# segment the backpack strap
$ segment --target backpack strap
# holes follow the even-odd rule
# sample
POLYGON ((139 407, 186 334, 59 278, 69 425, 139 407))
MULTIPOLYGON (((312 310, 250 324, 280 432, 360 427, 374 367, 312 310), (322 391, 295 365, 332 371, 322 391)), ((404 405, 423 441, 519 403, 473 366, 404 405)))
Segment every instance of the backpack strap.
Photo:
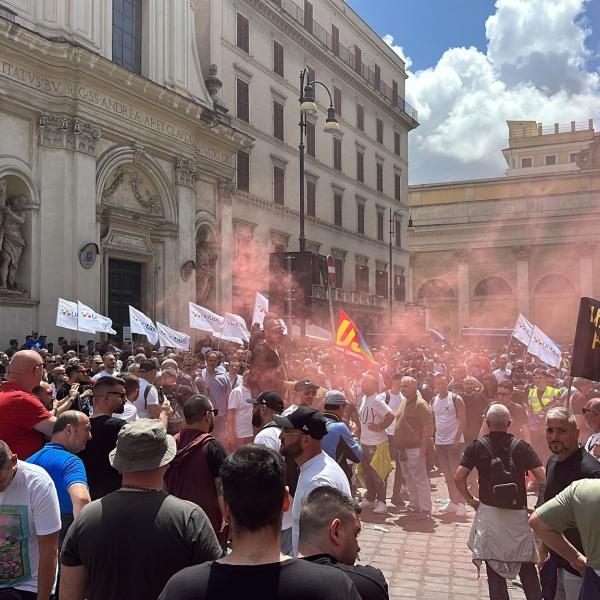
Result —
POLYGON ((512 457, 514 452, 515 452, 521 441, 520 438, 514 437, 513 435, 510 446, 509 451, 509 461, 512 457))
POLYGON ((155 387, 154 386, 153 384, 148 384, 144 390, 144 409, 147 410, 147 398, 151 388, 155 387))
POLYGON ((486 450, 493 459, 496 456, 492 446, 490 442, 484 437, 481 437, 476 440, 486 449, 486 450))
POLYGON ((385 393, 385 401, 387 405, 389 405, 391 396, 390 390, 385 390, 384 395, 385 393))

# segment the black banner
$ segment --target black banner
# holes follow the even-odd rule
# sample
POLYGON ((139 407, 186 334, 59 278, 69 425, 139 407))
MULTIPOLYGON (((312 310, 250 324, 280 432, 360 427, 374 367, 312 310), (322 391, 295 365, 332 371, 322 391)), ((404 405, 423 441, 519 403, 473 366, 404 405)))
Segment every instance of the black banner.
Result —
POLYGON ((594 381, 600 381, 600 301, 591 298, 583 297, 580 302, 580 306, 572 356, 571 373, 572 377, 582 377, 594 381))

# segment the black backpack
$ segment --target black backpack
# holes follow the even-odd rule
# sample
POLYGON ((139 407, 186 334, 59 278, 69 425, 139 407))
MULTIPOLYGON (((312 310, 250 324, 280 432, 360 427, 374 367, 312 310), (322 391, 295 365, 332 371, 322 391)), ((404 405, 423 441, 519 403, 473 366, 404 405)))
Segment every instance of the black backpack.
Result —
POLYGON ((497 455, 494 450, 490 442, 484 437, 478 439, 479 443, 483 446, 491 457, 490 466, 490 479, 496 507, 512 509, 521 508, 518 504, 518 490, 516 482, 518 475, 517 469, 513 459, 514 452, 519 445, 521 440, 514 437, 512 438, 508 453, 508 469, 503 457, 497 455))

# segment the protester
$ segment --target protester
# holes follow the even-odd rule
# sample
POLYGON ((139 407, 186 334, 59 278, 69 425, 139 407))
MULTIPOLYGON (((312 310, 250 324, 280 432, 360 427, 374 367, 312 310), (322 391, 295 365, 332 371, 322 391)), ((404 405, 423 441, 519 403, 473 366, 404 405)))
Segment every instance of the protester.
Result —
POLYGON ((597 458, 600 458, 600 398, 595 397, 590 399, 582 410, 589 430, 591 431, 591 434, 586 441, 584 446, 586 450, 597 458))
POLYGON ((122 487, 98 500, 94 501, 84 508, 68 532, 61 556, 61 571, 60 600, 146 600, 157 597, 170 577, 183 568, 217 558, 221 555, 221 550, 209 521, 202 509, 192 503, 178 499, 163 490, 163 478, 168 465, 177 453, 175 439, 166 433, 166 428, 158 420, 140 419, 133 423, 124 425, 119 432, 116 448, 110 452, 110 463, 113 469, 123 475, 122 487))
POLYGON ((211 434, 214 430, 215 409, 209 399, 202 395, 194 395, 184 403, 185 428, 175 436, 177 452, 169 467, 165 476, 165 482, 167 491, 177 497, 198 504, 207 515, 222 546, 226 544, 225 524, 223 519, 224 511, 222 483, 219 475, 220 469, 227 455, 226 448, 211 434))
POLYGON ((545 441, 543 424, 547 410, 559 404, 560 398, 560 390, 547 384, 547 373, 544 369, 536 368, 533 373, 533 385, 529 391, 528 398, 529 428, 531 432, 531 444, 542 457, 546 458, 548 454, 547 445, 545 441))
POLYGON ((387 583, 383 574, 380 570, 368 565, 355 565, 360 550, 357 537, 361 530, 361 524, 359 516, 361 509, 359 504, 335 488, 324 485, 313 490, 305 500, 300 517, 299 556, 312 563, 330 566, 340 569, 352 580, 363 600, 385 600, 389 598, 387 583))
POLYGON ((402 373, 395 371, 389 376, 390 388, 384 392, 385 401, 394 415, 394 419, 386 430, 389 451, 391 459, 395 462, 395 467, 393 487, 391 503, 398 507, 403 506, 404 502, 401 497, 404 481, 401 471, 398 454, 398 449, 394 440, 394 433, 396 425, 396 421, 395 416, 401 404, 406 401, 400 390, 402 378, 402 373))
MULTIPOLYGON (((589 478, 600 478, 600 462, 578 445, 579 431, 574 414, 562 407, 550 409, 546 416, 546 438, 551 453, 546 466, 546 484, 543 497, 545 502, 555 497, 574 481, 589 478)), ((578 600, 582 579, 579 573, 551 549, 550 556, 542 568, 542 580, 556 581, 556 598, 563 598, 567 600, 578 600)), ((580 534, 576 528, 564 530, 563 535, 578 551, 583 552, 580 534)), ((547 558, 547 551, 543 546, 541 550, 542 559, 547 558)), ((552 596, 550 591, 546 596, 550 600, 552 596)))
POLYGON ((280 554, 280 535, 282 512, 288 509, 290 501, 284 482, 284 465, 280 457, 271 450, 253 444, 240 447, 225 462, 221 471, 224 493, 226 516, 231 528, 232 552, 220 560, 185 569, 171 578, 158 600, 199 600, 219 598, 243 598, 247 600, 262 600, 267 597, 288 600, 304 598, 314 600, 356 600, 360 598, 354 584, 340 570, 302 560, 288 558, 280 554))
POLYGON ((130 373, 124 373, 120 378, 123 380, 126 394, 126 401, 123 406, 123 411, 114 413, 113 417, 124 420, 128 423, 135 422, 138 418, 137 410, 135 403, 139 395, 140 379, 136 376, 130 373))
POLYGON ((600 481, 596 479, 583 479, 572 483, 555 497, 536 509, 529 520, 529 524, 545 545, 564 558, 571 568, 582 576, 582 582, 579 600, 595 600, 600 597, 600 519, 598 519, 598 506, 600 502, 600 481), (580 531, 583 553, 576 549, 565 536, 565 532, 574 528, 580 531))
POLYGON ((2 570, 2 578, 0 582, 0 597, 5 597, 9 600, 47 600, 53 594, 56 570, 59 534, 61 527, 58 496, 53 481, 46 471, 39 466, 18 460, 17 456, 9 447, 6 442, 0 439, 0 507, 13 509, 2 512, 2 534, 0 547, 2 570))
POLYGON ((0 388, 0 438, 6 442, 19 459, 24 460, 42 448, 44 444, 45 436, 49 439, 56 419, 40 402, 31 392, 41 381, 44 364, 39 354, 31 349, 15 352, 11 360, 10 369, 7 380, 3 382, 0 388))
POLYGON ((243 444, 251 443, 253 439, 252 420, 252 406, 247 402, 251 397, 250 389, 246 386, 248 385, 249 371, 245 371, 238 386, 234 387, 229 394, 227 414, 228 423, 227 428, 228 447, 231 452, 243 444))
MULTIPOLYGON (((466 413, 464 401, 461 396, 448 390, 448 381, 446 375, 438 375, 435 379, 435 388, 436 394, 433 398, 431 406, 434 418, 435 434, 435 446, 437 463, 443 473, 449 493, 449 502, 438 510, 441 514, 452 513, 459 517, 466 517, 466 508, 462 497, 456 488, 453 477, 459 464, 462 453, 464 441, 463 433, 466 425, 466 413)), ((463 383, 463 393, 466 386, 467 378, 463 383)), ((469 377, 469 381, 473 378, 469 377)))
POLYGON ((208 390, 208 396, 216 409, 214 437, 224 444, 227 443, 227 412, 229 395, 231 391, 229 379, 226 374, 221 373, 217 370, 220 362, 220 356, 215 352, 208 352, 206 359, 206 367, 202 372, 202 379, 208 390))
POLYGON ((76 454, 84 450, 87 443, 91 438, 91 427, 90 420, 84 413, 77 411, 66 411, 58 417, 55 423, 51 440, 39 451, 30 457, 27 462, 43 468, 53 480, 58 496, 60 511, 61 527, 59 549, 69 527, 84 506, 91 501, 87 481, 87 476, 83 462, 76 454))
POLYGON ((92 412, 91 400, 93 396, 92 387, 92 382, 86 369, 83 365, 77 362, 67 366, 65 370, 68 379, 66 384, 61 391, 57 393, 57 400, 68 398, 67 408, 85 412, 86 415, 90 416, 92 412))
POLYGON ((134 403, 139 418, 148 418, 155 419, 159 418, 161 400, 158 389, 155 384, 158 373, 158 365, 152 360, 144 358, 140 363, 139 368, 139 393, 137 398, 134 403))
POLYGON ((402 476, 406 482, 407 489, 409 496, 409 508, 416 516, 431 518, 432 507, 431 490, 427 469, 427 451, 430 446, 434 429, 432 412, 429 406, 422 398, 417 388, 417 381, 411 377, 403 377, 400 386, 401 391, 406 401, 400 405, 396 418, 396 426, 394 434, 402 476))
POLYGON ((264 339, 250 344, 251 355, 250 366, 250 378, 248 384, 253 397, 257 397, 260 392, 267 391, 276 391, 283 395, 285 390, 285 382, 288 378, 287 373, 287 363, 285 353, 282 348, 283 328, 280 320, 271 315, 266 315, 264 322, 264 339))
POLYGON ((104 369, 96 374, 91 380, 96 381, 102 377, 107 376, 115 376, 119 373, 116 368, 117 361, 113 353, 107 352, 102 358, 104 369))
POLYGON ((533 537, 527 525, 527 499, 525 485, 525 474, 530 469, 541 486, 545 483, 544 469, 538 456, 529 444, 507 432, 510 425, 510 412, 506 406, 498 403, 491 405, 486 414, 486 422, 489 433, 471 443, 465 450, 454 478, 457 488, 470 506, 476 510, 468 545, 473 554, 473 562, 478 566, 485 561, 490 600, 504 600, 507 596, 506 579, 514 579, 518 574, 528 600, 540 600, 541 590, 536 565, 538 555, 533 537), (472 496, 467 487, 467 477, 474 467, 478 471, 479 499, 472 496))
POLYGON ((297 557, 298 549, 299 520, 304 500, 311 491, 321 485, 330 485, 351 497, 351 491, 347 477, 337 463, 321 449, 321 441, 327 432, 326 422, 322 415, 314 408, 303 406, 286 416, 273 415, 274 422, 282 428, 281 439, 282 443, 280 452, 285 457, 292 457, 299 466, 300 472, 292 506, 292 534, 293 554, 297 557))
MULTIPOLYGON (((508 432, 520 438, 529 443, 531 442, 531 436, 528 424, 528 418, 526 409, 513 401, 513 386, 510 381, 506 380, 497 385, 497 393, 495 403, 499 403, 503 405, 508 409, 510 416, 510 424, 508 432)), ((480 432, 478 437, 481 437, 489 433, 486 419, 484 414, 480 432)))

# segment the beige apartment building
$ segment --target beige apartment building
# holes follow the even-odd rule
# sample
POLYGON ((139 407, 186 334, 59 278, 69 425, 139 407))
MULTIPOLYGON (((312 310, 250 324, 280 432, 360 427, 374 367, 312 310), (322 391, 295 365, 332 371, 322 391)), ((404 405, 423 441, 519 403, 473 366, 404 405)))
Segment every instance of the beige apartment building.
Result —
POLYGON ((580 296, 600 297, 600 136, 594 132, 593 121, 546 127, 533 121, 508 121, 509 145, 503 152, 508 166, 506 176, 499 178, 410 186, 409 201, 414 228, 410 236, 415 299, 429 308, 429 325, 452 337, 457 337, 461 327, 513 327, 519 312, 560 343, 572 343, 580 296))

